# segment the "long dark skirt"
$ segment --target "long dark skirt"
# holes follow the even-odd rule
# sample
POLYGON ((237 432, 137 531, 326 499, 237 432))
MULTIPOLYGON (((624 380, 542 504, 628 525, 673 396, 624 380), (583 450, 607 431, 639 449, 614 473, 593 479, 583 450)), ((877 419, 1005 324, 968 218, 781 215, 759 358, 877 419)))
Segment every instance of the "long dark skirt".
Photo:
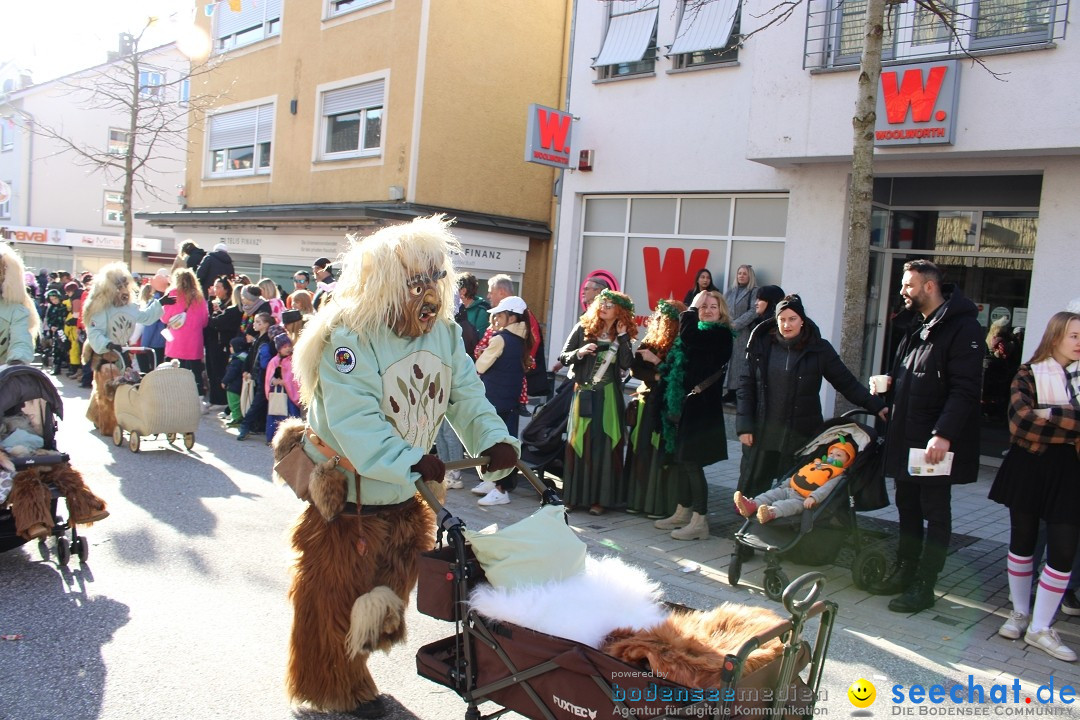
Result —
POLYGON ((626 488, 623 470, 623 456, 625 448, 624 400, 618 384, 608 383, 584 393, 576 388, 568 421, 568 438, 565 459, 563 498, 565 503, 572 506, 584 506, 599 505, 608 509, 623 506, 626 500, 626 488), (589 406, 584 416, 581 412, 581 402, 588 402, 589 406))
POLYGON ((677 503, 665 464, 669 459, 663 449, 658 415, 648 404, 662 401, 649 392, 639 403, 636 423, 629 434, 626 467, 628 494, 627 511, 643 513, 652 518, 667 518, 674 512, 677 503))

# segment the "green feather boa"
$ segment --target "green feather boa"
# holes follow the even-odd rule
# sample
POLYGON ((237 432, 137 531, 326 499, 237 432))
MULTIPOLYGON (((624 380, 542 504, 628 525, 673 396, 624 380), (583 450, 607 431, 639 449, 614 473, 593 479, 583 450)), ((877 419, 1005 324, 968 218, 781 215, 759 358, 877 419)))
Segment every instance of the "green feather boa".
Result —
MULTIPOLYGON (((661 366, 661 372, 665 380, 664 403, 662 417, 662 433, 665 450, 672 455, 675 451, 678 426, 686 396, 685 383, 686 370, 688 362, 682 337, 676 339, 661 366)), ((723 323, 715 322, 699 321, 697 327, 702 332, 722 328, 728 330, 734 337, 736 333, 723 323)))

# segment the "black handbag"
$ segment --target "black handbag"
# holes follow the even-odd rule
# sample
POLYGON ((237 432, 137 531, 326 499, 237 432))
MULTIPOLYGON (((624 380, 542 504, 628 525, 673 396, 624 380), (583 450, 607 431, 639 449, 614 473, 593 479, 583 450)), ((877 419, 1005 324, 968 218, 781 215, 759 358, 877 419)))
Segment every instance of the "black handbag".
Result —
POLYGON ((577 390, 578 410, 578 416, 581 418, 591 418, 593 414, 593 399, 595 392, 592 388, 580 388, 577 390))

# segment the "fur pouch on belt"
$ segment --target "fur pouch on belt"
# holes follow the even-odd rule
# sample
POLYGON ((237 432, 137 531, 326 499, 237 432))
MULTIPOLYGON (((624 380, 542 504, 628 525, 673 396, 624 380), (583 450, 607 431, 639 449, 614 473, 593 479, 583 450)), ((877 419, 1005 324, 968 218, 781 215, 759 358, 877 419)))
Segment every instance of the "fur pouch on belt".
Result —
POLYGON ((315 506, 324 519, 330 521, 343 511, 347 496, 347 482, 345 474, 338 468, 335 460, 331 459, 323 463, 314 465, 308 489, 311 503, 315 506))
POLYGON ((303 450, 302 440, 307 426, 300 418, 289 418, 280 422, 272 442, 274 462, 273 474, 275 482, 282 482, 290 486, 299 499, 306 501, 310 500, 309 486, 315 465, 303 450))

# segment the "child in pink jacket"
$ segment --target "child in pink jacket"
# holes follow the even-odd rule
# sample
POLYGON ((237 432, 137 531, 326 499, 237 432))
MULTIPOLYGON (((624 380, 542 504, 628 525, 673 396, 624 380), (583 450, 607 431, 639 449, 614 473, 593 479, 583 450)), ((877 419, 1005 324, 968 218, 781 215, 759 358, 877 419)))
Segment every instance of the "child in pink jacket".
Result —
POLYGON ((269 362, 265 377, 265 389, 268 401, 272 398, 272 393, 279 392, 282 387, 287 398, 287 415, 267 414, 266 429, 266 436, 268 445, 272 441, 278 425, 284 417, 298 417, 302 415, 299 405, 299 384, 292 370, 292 360, 293 344, 287 333, 282 332, 274 338, 274 343, 277 353, 269 362))

